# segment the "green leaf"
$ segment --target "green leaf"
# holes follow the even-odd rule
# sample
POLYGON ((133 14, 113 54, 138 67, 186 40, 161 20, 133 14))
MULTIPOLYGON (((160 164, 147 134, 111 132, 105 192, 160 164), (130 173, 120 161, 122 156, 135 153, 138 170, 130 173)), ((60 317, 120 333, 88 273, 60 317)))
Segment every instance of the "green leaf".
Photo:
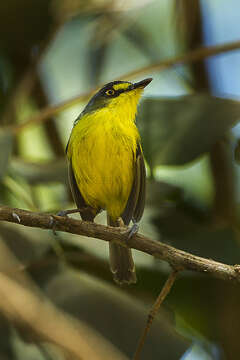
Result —
POLYGON ((39 163, 35 162, 28 162, 23 160, 19 158, 13 158, 10 165, 11 173, 15 176, 19 176, 24 178, 29 184, 33 185, 54 182, 68 183, 67 166, 67 162, 66 158, 63 158, 52 161, 39 163))
POLYGON ((213 145, 240 119, 240 103, 234 100, 224 99, 213 97, 206 94, 196 94, 175 98, 149 98, 144 100, 139 115, 139 127, 142 139, 144 154, 147 161, 151 169, 157 165, 182 165, 194 160, 203 154, 208 152, 213 145))
POLYGON ((11 132, 6 130, 0 129, 0 154, 1 152, 0 161, 0 180, 2 179, 5 174, 7 170, 10 156, 12 151, 13 143, 13 136, 11 132))
MULTIPOLYGON (((139 299, 133 299, 125 293, 127 289, 123 290, 119 287, 114 286, 113 281, 110 285, 105 281, 103 282, 96 278, 85 274, 82 272, 78 272, 65 268, 54 275, 52 271, 50 280, 44 288, 51 301, 61 307, 68 313, 78 319, 87 323, 87 325, 97 330, 103 336, 109 340, 129 358, 131 358, 139 337, 145 325, 148 311, 150 307, 146 307, 139 299)), ((189 347, 189 342, 185 339, 177 334, 172 323, 168 322, 161 312, 154 320, 146 342, 143 349, 142 359, 162 359, 175 360, 180 358, 189 347)), ((162 285, 162 282, 158 280, 157 292, 162 285)))

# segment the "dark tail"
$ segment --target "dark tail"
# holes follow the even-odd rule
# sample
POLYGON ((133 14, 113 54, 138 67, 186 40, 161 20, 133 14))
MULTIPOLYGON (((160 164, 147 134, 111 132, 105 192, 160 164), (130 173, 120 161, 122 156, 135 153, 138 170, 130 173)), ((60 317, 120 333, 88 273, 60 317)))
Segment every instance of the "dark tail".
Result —
MULTIPOLYGON (((109 243, 110 266, 111 272, 112 270, 114 280, 119 284, 127 284, 136 283, 137 279, 136 277, 135 266, 133 260, 131 249, 117 244, 112 242, 109 243)), ((113 221, 108 217, 108 225, 113 226, 120 226, 113 221)))

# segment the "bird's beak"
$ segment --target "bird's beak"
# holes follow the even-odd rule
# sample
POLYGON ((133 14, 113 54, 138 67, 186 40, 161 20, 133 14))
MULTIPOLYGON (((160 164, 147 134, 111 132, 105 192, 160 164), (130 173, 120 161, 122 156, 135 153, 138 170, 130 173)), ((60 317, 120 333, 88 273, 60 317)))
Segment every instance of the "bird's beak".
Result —
POLYGON ((143 89, 154 79, 150 78, 146 78, 148 79, 145 79, 139 82, 133 84, 133 88, 136 89, 143 89))

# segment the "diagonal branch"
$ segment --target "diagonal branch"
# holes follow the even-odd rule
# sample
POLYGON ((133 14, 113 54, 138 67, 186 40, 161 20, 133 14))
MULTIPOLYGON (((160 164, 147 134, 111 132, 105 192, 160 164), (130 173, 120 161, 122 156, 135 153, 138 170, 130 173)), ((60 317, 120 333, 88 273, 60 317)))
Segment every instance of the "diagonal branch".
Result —
MULTIPOLYGON (((108 242, 113 240, 126 246, 126 233, 125 229, 106 226, 54 215, 43 213, 38 213, 4 206, 0 206, 0 221, 5 221, 15 223, 26 226, 52 230, 54 222, 54 230, 101 239, 108 242)), ((240 282, 240 265, 229 265, 212 260, 193 255, 184 251, 175 248, 164 243, 152 240, 140 234, 136 234, 127 242, 127 246, 146 253, 169 263, 174 268, 181 270, 188 270, 195 271, 211 275, 217 278, 224 280, 236 282, 240 282)))
POLYGON ((169 293, 177 277, 178 273, 178 271, 174 269, 170 274, 161 291, 155 302, 152 307, 148 315, 148 317, 146 325, 142 334, 139 340, 135 354, 133 360, 137 360, 140 359, 140 355, 148 333, 149 333, 150 329, 151 326, 154 319, 157 314, 162 303, 165 299, 169 293))
MULTIPOLYGON (((240 41, 234 41, 236 42, 227 43, 220 45, 211 46, 207 47, 203 47, 196 49, 184 54, 178 55, 162 61, 154 63, 149 65, 124 74, 117 79, 125 79, 129 80, 135 78, 140 75, 151 72, 162 71, 169 68, 177 65, 193 63, 211 56, 215 56, 222 53, 235 50, 240 49, 240 41)), ((94 90, 93 90, 72 98, 57 105, 44 108, 41 112, 33 116, 22 124, 16 126, 11 128, 12 132, 17 134, 18 133, 30 125, 40 123, 68 108, 82 101, 86 100, 93 94, 94 90)))

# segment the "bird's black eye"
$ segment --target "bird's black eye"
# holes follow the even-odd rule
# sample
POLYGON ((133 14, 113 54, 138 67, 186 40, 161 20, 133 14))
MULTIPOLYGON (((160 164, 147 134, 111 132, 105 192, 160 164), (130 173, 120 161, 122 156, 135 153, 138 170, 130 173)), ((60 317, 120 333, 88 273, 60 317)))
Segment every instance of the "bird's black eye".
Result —
POLYGON ((110 90, 106 90, 105 94, 109 96, 115 95, 113 94, 116 92, 112 89, 108 89, 110 90))

